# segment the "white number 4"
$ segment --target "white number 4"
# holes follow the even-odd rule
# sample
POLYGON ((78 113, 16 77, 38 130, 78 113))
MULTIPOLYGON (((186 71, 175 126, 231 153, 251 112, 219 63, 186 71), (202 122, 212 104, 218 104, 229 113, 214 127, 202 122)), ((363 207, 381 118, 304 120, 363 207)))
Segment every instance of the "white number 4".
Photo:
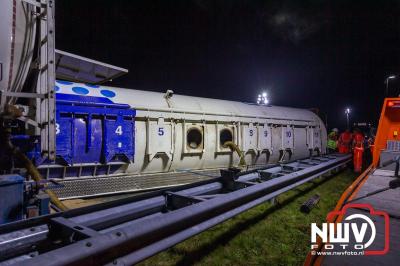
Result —
POLYGON ((118 135, 122 135, 123 134, 122 127, 123 126, 118 126, 115 131, 116 134, 118 135))

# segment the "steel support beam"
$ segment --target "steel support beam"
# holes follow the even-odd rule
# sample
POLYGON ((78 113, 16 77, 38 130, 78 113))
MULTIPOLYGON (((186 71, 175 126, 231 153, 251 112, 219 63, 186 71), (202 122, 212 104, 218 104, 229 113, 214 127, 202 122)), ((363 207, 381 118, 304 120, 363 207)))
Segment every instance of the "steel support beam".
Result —
MULTIPOLYGON (((256 170, 250 172, 240 173, 232 168, 222 172, 221 177, 210 181, 175 190, 171 189, 113 206, 104 206, 84 213, 72 214, 65 213, 52 218, 43 219, 41 237, 41 246, 47 248, 35 250, 39 255, 27 260, 19 261, 23 265, 86 265, 114 263, 119 264, 130 264, 138 262, 255 206, 270 200, 287 191, 321 176, 345 166, 351 159, 350 155, 338 156, 322 157, 312 161, 318 164, 305 164, 301 161, 256 170), (261 173, 269 171, 271 173, 281 173, 283 176, 267 179, 261 179, 261 173), (58 246, 51 245, 58 242, 58 246)), ((17 240, 14 244, 12 238, 7 240, 8 247, 2 248, 2 236, 0 232, 0 255, 13 248, 13 255, 7 259, 17 259, 15 251, 19 248, 17 240)), ((34 243, 28 233, 24 237, 25 242, 34 243)), ((28 251, 26 247, 20 250, 19 255, 25 255, 28 251)), ((26 229, 15 226, 14 234, 26 229)))

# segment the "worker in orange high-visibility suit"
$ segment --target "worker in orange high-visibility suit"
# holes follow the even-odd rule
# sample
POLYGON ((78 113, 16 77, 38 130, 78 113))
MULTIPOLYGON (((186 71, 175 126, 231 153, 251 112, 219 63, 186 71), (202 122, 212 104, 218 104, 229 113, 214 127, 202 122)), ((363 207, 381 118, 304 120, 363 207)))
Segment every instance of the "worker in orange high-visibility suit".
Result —
POLYGON ((340 134, 338 141, 338 149, 339 153, 345 153, 343 154, 349 153, 351 152, 352 140, 352 135, 350 131, 350 130, 347 129, 346 131, 340 134))
POLYGON ((363 161, 363 155, 364 149, 363 145, 364 141, 364 136, 359 129, 354 129, 353 134, 353 156, 354 172, 359 173, 362 171, 363 161))

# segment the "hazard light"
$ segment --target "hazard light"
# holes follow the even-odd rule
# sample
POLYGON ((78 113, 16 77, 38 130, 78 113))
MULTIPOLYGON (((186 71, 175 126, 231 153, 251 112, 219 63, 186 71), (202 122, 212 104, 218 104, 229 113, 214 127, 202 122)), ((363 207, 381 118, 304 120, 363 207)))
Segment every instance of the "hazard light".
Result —
POLYGON ((388 101, 387 105, 388 107, 392 107, 399 108, 400 106, 400 101, 388 101))

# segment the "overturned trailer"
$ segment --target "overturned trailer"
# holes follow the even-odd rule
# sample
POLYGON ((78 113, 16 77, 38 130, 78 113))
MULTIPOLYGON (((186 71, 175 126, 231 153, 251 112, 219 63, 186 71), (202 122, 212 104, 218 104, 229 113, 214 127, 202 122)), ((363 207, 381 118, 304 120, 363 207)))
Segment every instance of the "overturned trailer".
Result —
MULTIPOLYGON (((77 194, 79 187, 88 182, 96 182, 97 194, 109 192, 110 186, 119 191, 137 189, 139 178, 146 176, 150 181, 142 181, 142 189, 150 182, 152 187, 161 186, 166 178, 171 178, 171 174, 178 180, 193 171, 199 171, 206 176, 215 174, 220 169, 238 165, 241 155, 234 152, 224 144, 231 141, 240 148, 247 166, 251 167, 303 158, 320 154, 325 149, 326 131, 320 119, 311 111, 286 107, 262 106, 237 102, 169 94, 82 84, 63 81, 56 81, 57 95, 56 128, 57 158, 54 164, 43 164, 39 167, 47 178, 58 178, 65 186, 64 192, 77 194)), ((89 195, 95 192, 81 189, 80 196, 89 195)), ((73 197, 73 194, 66 194, 62 197, 73 197)))

